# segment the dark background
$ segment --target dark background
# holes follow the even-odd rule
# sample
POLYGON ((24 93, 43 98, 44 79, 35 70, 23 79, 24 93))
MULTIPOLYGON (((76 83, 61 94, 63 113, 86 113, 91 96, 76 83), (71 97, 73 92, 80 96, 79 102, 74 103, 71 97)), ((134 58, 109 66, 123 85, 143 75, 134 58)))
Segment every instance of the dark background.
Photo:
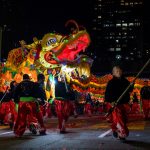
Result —
POLYGON ((53 0, 55 1, 47 0, 40 1, 34 0, 22 0, 18 1, 14 0, 1 0, 0 11, 1 9, 0 17, 1 22, 0 24, 3 28, 3 46, 2 44, 3 52, 3 56, 6 57, 9 50, 13 48, 18 46, 19 42, 18 41, 23 39, 24 40, 28 43, 32 42, 32 37, 36 36, 41 39, 43 35, 49 32, 55 32, 63 34, 67 33, 66 32, 65 24, 67 20, 72 19, 76 20, 78 23, 86 27, 86 28, 90 28, 90 26, 88 26, 91 21, 91 9, 90 5, 91 1, 85 0, 78 0, 74 1, 70 0, 53 0))
MULTIPOLYGON (((25 40, 28 44, 32 42, 33 37, 36 36, 40 40, 46 33, 51 32, 56 32, 62 34, 67 34, 68 30, 64 27, 67 20, 72 19, 76 20, 77 23, 84 26, 91 35, 93 11, 94 0, 74 0, 76 1, 70 0, 44 0, 40 1, 34 0, 0 0, 0 24, 3 30, 2 47, 2 57, 6 59, 9 51, 14 48, 19 46, 19 40, 25 40)), ((148 0, 144 1, 143 18, 143 33, 144 47, 150 49, 150 36, 149 38, 150 32, 150 9, 148 0)), ((98 51, 94 52, 94 57, 92 54, 92 50, 90 45, 86 53, 94 59, 94 73, 98 73, 102 71, 98 63, 96 58, 101 57, 98 51)), ((91 40, 91 46, 92 44, 92 38, 91 40)))

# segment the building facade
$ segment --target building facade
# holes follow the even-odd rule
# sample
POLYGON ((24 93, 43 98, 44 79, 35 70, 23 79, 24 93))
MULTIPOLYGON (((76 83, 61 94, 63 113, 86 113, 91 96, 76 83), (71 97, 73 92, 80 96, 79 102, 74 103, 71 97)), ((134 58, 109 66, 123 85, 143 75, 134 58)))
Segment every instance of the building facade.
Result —
POLYGON ((137 60, 141 60, 143 56, 143 4, 143 0, 95 0, 93 4, 94 13, 93 14, 93 19, 92 21, 93 23, 91 35, 92 38, 93 46, 98 56, 102 56, 99 59, 100 62, 104 62, 106 61, 112 63, 112 62, 121 61, 128 62, 137 60))

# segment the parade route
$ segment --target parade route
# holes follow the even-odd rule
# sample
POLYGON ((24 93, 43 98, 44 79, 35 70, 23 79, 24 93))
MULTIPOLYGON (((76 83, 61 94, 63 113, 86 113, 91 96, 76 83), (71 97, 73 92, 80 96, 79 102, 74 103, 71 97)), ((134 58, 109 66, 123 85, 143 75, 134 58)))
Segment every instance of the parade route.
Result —
POLYGON ((49 119, 46 121, 47 131, 47 135, 43 136, 39 136, 39 134, 35 135, 31 134, 28 129, 26 131, 23 137, 19 138, 16 138, 13 133, 14 132, 10 130, 8 126, 0 126, 0 149, 11 150, 17 150, 15 149, 24 150, 36 149, 40 150, 44 149, 51 150, 78 150, 82 149, 86 150, 113 149, 126 149, 137 149, 141 150, 149 149, 150 143, 149 135, 150 133, 150 121, 144 121, 142 118, 140 119, 131 118, 128 124, 129 130, 130 130, 130 134, 126 141, 124 143, 112 137, 112 133, 110 128, 110 124, 106 120, 102 119, 98 116, 89 117, 79 116, 79 117, 75 119, 76 118, 71 117, 67 125, 67 133, 65 134, 60 134, 58 129, 57 128, 57 118, 53 118, 49 119))

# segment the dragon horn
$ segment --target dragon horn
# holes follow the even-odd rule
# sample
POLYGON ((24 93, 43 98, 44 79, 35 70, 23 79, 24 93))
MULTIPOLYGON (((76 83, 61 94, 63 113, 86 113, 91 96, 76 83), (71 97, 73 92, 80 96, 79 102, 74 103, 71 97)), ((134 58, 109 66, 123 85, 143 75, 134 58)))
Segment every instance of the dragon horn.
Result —
POLYGON ((65 27, 66 27, 70 24, 74 24, 76 28, 77 29, 75 29, 71 32, 75 32, 73 31, 77 32, 75 33, 79 32, 79 27, 76 21, 74 20, 69 20, 65 23, 65 27))

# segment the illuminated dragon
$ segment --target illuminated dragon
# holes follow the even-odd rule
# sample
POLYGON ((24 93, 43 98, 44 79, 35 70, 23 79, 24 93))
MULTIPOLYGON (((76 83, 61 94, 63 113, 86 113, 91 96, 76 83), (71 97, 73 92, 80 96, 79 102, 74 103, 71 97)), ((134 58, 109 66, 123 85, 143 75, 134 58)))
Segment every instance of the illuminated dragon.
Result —
POLYGON ((87 47, 88 47, 90 43, 90 39, 89 35, 85 29, 80 30, 77 24, 74 20, 70 20, 66 23, 66 27, 67 26, 71 24, 74 24, 76 28, 74 29, 70 35, 64 36, 60 34, 52 33, 45 34, 41 41, 36 38, 37 37, 33 38, 33 43, 29 45, 28 46, 24 40, 20 41, 21 47, 14 49, 9 52, 8 57, 6 64, 6 67, 11 68, 14 70, 22 69, 24 67, 33 67, 37 69, 42 72, 48 69, 59 67, 61 67, 62 64, 71 65, 75 64, 83 59, 89 59, 88 57, 83 55, 79 55, 80 52, 84 52, 87 47))
POLYGON ((70 20, 66 23, 66 27, 73 25, 74 27, 69 35, 63 35, 55 33, 49 33, 43 36, 42 40, 38 40, 35 36, 32 44, 27 44, 24 40, 20 41, 21 46, 10 51, 7 59, 6 64, 0 64, 0 91, 5 91, 5 89, 13 79, 19 82, 22 80, 22 74, 27 73, 31 76, 34 81, 36 81, 36 77, 39 72, 45 74, 47 81, 50 75, 55 69, 60 73, 64 72, 67 78, 67 82, 71 83, 74 89, 82 93, 87 91, 89 92, 98 99, 103 99, 105 90, 106 84, 111 77, 111 75, 105 76, 101 78, 96 77, 93 75, 91 75, 90 69, 92 65, 93 60, 87 56, 80 53, 85 51, 85 49, 89 46, 90 42, 90 38, 85 28, 79 26, 74 20, 70 20))
MULTIPOLYGON (((3 80, 6 76, 6 74, 9 74, 9 79, 11 82, 12 78, 19 81, 18 82, 22 80, 21 76, 25 73, 30 73, 32 77, 32 79, 36 80, 32 73, 32 76, 30 71, 36 70, 36 72, 44 73, 45 75, 49 75, 52 71, 54 69, 59 68, 59 71, 62 72, 66 73, 66 70, 62 70, 63 66, 65 66, 65 68, 71 68, 74 72, 73 74, 80 78, 80 77, 84 75, 87 79, 90 75, 90 68, 92 64, 93 60, 91 59, 87 56, 82 54, 89 45, 90 43, 90 37, 85 28, 81 27, 79 27, 77 23, 73 20, 69 20, 65 25, 66 27, 71 26, 72 26, 70 35, 63 35, 55 33, 51 33, 45 34, 41 40, 38 40, 35 36, 33 39, 33 43, 31 44, 27 44, 24 40, 20 41, 20 47, 18 48, 13 49, 9 52, 7 60, 5 65, 2 70, 3 78, 3 80), (13 74, 12 77, 11 76, 10 78, 11 74, 13 74)), ((8 77, 7 80, 8 82, 8 77)))

